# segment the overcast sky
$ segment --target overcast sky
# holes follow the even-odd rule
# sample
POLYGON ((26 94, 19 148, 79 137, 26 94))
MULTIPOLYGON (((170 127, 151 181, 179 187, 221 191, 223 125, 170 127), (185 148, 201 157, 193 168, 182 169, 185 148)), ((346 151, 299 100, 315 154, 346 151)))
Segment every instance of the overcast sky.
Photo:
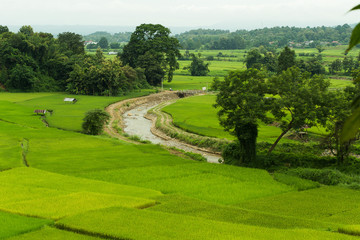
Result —
POLYGON ((144 23, 159 23, 169 27, 206 27, 228 29, 249 29, 278 26, 297 26, 301 27, 312 26, 333 26, 346 23, 357 23, 360 19, 360 11, 347 13, 349 9, 360 3, 360 0, 148 0, 133 0, 129 1, 121 0, 0 0, 1 5, 0 25, 99 25, 134 26, 144 23))

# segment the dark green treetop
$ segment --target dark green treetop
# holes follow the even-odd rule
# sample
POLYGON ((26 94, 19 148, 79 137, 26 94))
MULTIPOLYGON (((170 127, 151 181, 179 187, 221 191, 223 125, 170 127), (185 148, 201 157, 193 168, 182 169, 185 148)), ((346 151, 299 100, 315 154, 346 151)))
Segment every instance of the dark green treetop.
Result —
POLYGON ((138 26, 131 36, 129 43, 124 47, 123 52, 120 56, 124 64, 129 64, 132 68, 141 67, 145 67, 145 74, 148 82, 152 84, 159 85, 165 77, 165 73, 168 81, 172 80, 174 71, 179 68, 179 65, 176 58, 181 56, 179 50, 180 46, 179 41, 175 38, 169 36, 171 31, 167 28, 159 24, 143 24, 138 26), (146 67, 159 69, 161 68, 163 73, 157 69, 157 75, 151 75, 152 70, 146 69, 146 67), (154 59, 160 60, 155 68, 154 64, 155 64, 154 59), (148 60, 153 63, 144 63, 148 60), (160 53, 162 56, 158 56, 160 53))

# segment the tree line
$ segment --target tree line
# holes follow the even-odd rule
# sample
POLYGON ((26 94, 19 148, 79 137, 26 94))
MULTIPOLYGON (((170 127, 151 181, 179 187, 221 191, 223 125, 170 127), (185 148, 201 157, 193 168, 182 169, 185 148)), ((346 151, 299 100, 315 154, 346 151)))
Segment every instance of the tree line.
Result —
POLYGON ((170 30, 160 25, 144 24, 139 26, 131 36, 130 42, 125 46, 122 54, 112 60, 104 58, 101 49, 97 50, 96 54, 85 54, 83 36, 74 33, 66 32, 59 34, 57 39, 50 34, 34 32, 31 26, 22 26, 17 34, 10 31, 6 26, 0 26, 0 88, 11 91, 65 91, 76 94, 99 95, 117 95, 136 89, 159 85, 164 80, 172 81, 173 72, 178 68, 177 58, 180 54, 178 49, 180 45, 177 39, 169 36, 170 30))
POLYGON ((203 48, 204 49, 222 50, 231 49, 244 49, 262 46, 271 46, 275 48, 281 48, 288 45, 291 42, 300 44, 301 47, 315 47, 322 44, 346 44, 349 42, 352 29, 348 24, 345 24, 334 27, 308 27, 304 28, 294 27, 277 27, 252 30, 239 30, 232 32, 221 30, 214 30, 204 29, 192 30, 175 36, 180 42, 183 49, 191 50, 203 48))

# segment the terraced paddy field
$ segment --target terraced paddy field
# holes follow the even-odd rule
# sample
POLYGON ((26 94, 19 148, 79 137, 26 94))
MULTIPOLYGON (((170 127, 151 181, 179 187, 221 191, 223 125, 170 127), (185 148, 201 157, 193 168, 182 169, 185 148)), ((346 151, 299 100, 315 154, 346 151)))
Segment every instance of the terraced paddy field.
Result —
POLYGON ((269 173, 263 170, 246 168, 188 160, 172 154, 158 145, 142 144, 137 145, 111 138, 105 135, 89 136, 68 129, 78 131, 84 112, 94 107, 103 108, 115 99, 96 97, 79 97, 78 109, 73 109, 75 105, 65 105, 62 101, 64 94, 18 94, 0 93, 0 239, 47 239, 51 240, 64 239, 239 239, 359 239, 357 237, 337 232, 339 228, 346 228, 358 224, 360 191, 337 187, 311 186, 309 190, 301 191, 293 183, 276 181, 269 173), (47 128, 41 117, 33 113, 34 108, 53 108, 53 116, 46 115, 46 120, 51 124, 47 128), (65 114, 56 115, 58 122, 53 124, 50 119, 61 111, 72 113, 73 121, 65 114))

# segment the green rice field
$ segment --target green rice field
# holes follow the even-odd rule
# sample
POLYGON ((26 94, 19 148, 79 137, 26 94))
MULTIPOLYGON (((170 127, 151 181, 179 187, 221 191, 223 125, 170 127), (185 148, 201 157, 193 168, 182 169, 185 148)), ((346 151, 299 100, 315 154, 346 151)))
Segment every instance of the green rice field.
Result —
MULTIPOLYGON (((349 229, 359 223, 360 191, 339 187, 326 187, 296 178, 275 177, 264 170, 192 161, 170 153, 159 145, 145 144, 134 144, 111 138, 107 135, 91 136, 79 133, 84 112, 94 108, 104 108, 114 101, 150 93, 146 91, 119 98, 76 96, 79 100, 76 104, 65 104, 62 98, 71 96, 59 93, 0 93, 0 239, 19 240, 25 239, 46 240, 68 239, 72 240, 119 239, 297 239, 357 239, 357 237, 338 232, 338 229, 349 229), (53 109, 53 115, 47 114, 45 119, 33 113, 34 109, 53 109), (50 123, 48 128, 43 121, 50 123)), ((208 134, 223 134, 224 138, 233 139, 216 124, 216 110, 211 107, 215 96, 207 95, 200 97, 189 98, 178 102, 183 108, 190 103, 189 114, 184 120, 184 128, 194 126, 208 134), (201 114, 205 114, 203 119, 198 119, 201 114), (195 109, 203 109, 202 113, 195 109)), ((274 130, 261 130, 263 139, 271 138, 274 130)), ((183 81, 181 87, 189 89, 191 84, 183 81)), ((200 81, 193 79, 200 86, 207 82, 205 78, 200 81)))

